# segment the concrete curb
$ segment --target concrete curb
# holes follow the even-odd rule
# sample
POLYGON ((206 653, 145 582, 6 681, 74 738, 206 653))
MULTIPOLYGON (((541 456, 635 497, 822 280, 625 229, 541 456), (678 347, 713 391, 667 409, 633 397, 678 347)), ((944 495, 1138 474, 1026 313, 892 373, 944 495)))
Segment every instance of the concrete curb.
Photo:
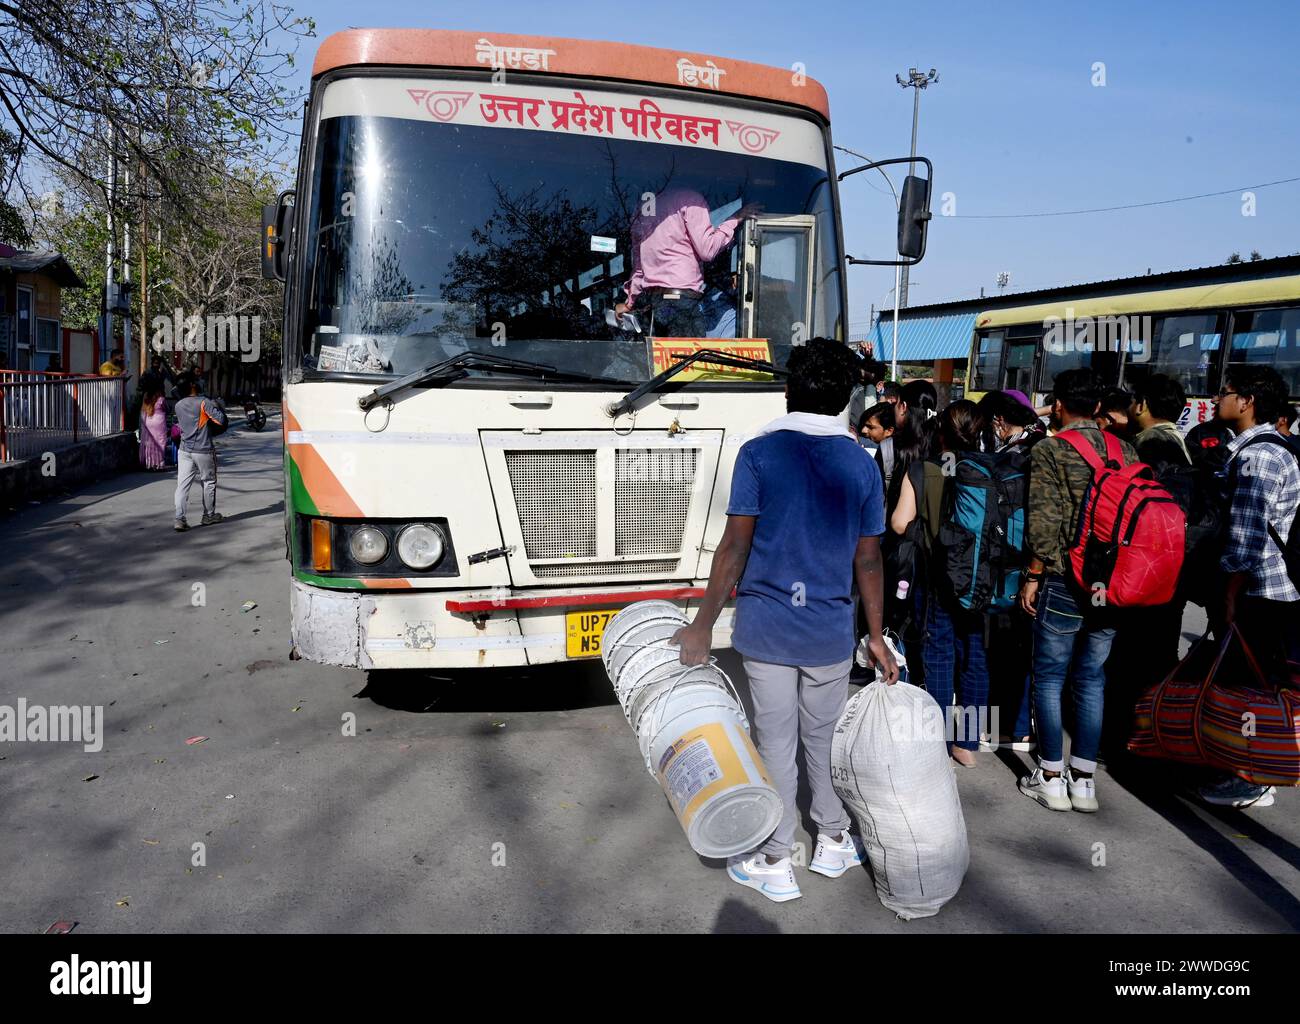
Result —
POLYGON ((137 439, 134 432, 123 432, 83 442, 51 452, 52 461, 43 456, 0 465, 0 516, 28 502, 54 493, 70 491, 90 482, 138 467, 137 439))

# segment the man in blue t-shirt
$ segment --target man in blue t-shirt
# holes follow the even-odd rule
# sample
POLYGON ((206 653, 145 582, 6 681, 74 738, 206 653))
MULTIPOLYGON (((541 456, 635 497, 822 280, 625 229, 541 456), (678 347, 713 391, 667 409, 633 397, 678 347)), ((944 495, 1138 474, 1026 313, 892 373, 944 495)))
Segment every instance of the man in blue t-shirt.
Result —
POLYGON ((856 380, 856 359, 843 344, 819 338, 793 349, 788 364, 787 413, 741 447, 734 467, 727 525, 713 560, 709 585, 693 623, 676 634, 683 665, 705 664, 710 654, 712 628, 734 585, 737 591, 733 644, 743 657, 753 702, 756 746, 784 803, 784 815, 776 831, 758 851, 729 860, 728 876, 779 903, 801 896, 790 862, 798 819, 795 801, 798 784, 796 749, 802 739, 818 839, 810 870, 836 878, 864 860, 861 839, 849 833, 850 818, 830 782, 831 735, 845 707, 854 646, 854 581, 865 603, 871 655, 889 684, 896 681, 899 668, 882 640, 883 574, 879 538, 884 530, 884 496, 879 467, 855 441, 842 418, 856 380))

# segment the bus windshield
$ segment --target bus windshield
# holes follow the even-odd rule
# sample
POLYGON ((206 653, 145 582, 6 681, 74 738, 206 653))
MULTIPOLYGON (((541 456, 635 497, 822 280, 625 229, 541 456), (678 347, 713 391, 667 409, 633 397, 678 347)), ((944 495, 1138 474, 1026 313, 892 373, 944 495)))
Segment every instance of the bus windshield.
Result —
POLYGON ((367 78, 332 82, 322 100, 304 237, 301 366, 314 374, 399 376, 465 351, 482 351, 627 382, 644 381, 660 370, 649 337, 756 339, 742 352, 784 364, 791 344, 816 335, 843 334, 839 249, 822 129, 805 118, 654 95, 473 81, 367 78), (706 240, 703 254, 664 236, 656 227, 670 215, 693 220, 692 238, 706 240), (643 271, 632 304, 636 326, 614 313, 635 270, 643 271), (743 206, 754 220, 741 230, 731 216, 743 206))

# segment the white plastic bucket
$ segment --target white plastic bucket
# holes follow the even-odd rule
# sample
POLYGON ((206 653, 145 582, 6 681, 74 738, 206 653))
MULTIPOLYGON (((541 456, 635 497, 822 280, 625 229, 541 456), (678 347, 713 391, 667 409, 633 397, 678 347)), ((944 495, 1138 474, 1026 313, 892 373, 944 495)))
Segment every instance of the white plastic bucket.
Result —
POLYGON ((642 679, 644 685, 629 695, 624 703, 626 717, 633 730, 639 732, 640 724, 644 716, 653 712, 656 704, 664 698, 675 687, 701 682, 716 684, 717 670, 711 665, 687 667, 675 664, 656 667, 642 679))
POLYGON ((669 632, 669 636, 679 628, 688 624, 685 614, 675 605, 668 601, 654 600, 635 603, 623 609, 610 619, 602 635, 602 656, 606 669, 610 669, 612 654, 626 635, 641 626, 655 621, 675 622, 676 626, 669 632))
POLYGON ((680 649, 663 640, 643 647, 628 648, 626 655, 614 660, 618 667, 609 672, 616 695, 626 711, 632 696, 642 687, 666 675, 678 674, 686 668, 680 661, 680 649))
POLYGON ((713 663, 690 667, 680 664, 680 649, 669 642, 675 631, 688 624, 685 614, 668 601, 645 601, 626 607, 608 622, 602 638, 602 658, 627 720, 634 730, 648 771, 659 781, 694 851, 706 857, 722 858, 754 850, 777 828, 783 813, 782 804, 749 737, 746 715, 727 675, 713 663))
POLYGON ((650 649, 671 650, 676 658, 680 655, 680 649, 670 643, 672 637, 682 625, 669 620, 658 620, 639 624, 635 628, 623 632, 615 649, 609 651, 606 663, 607 673, 615 685, 616 691, 620 689, 620 680, 628 663, 643 652, 650 649))
POLYGON ((641 715, 638 737, 651 769, 659 781, 693 849, 704 857, 723 858, 753 851, 777 828, 783 813, 782 803, 746 730, 743 710, 730 692, 713 682, 691 682, 676 686, 658 701, 652 713, 641 715))
POLYGON ((623 715, 633 729, 638 728, 632 717, 632 706, 648 690, 658 689, 661 683, 677 681, 688 669, 680 662, 678 648, 664 645, 644 648, 635 652, 628 660, 614 685, 614 693, 623 707, 623 715))

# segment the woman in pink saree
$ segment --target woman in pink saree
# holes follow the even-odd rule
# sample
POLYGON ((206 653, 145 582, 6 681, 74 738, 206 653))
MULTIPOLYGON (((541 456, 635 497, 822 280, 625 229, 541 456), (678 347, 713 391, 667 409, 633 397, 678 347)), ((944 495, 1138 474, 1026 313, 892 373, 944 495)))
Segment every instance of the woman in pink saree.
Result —
POLYGON ((167 443, 167 421, 166 404, 160 393, 150 392, 145 395, 140 414, 140 460, 143 467, 149 470, 166 470, 165 450, 167 443))

